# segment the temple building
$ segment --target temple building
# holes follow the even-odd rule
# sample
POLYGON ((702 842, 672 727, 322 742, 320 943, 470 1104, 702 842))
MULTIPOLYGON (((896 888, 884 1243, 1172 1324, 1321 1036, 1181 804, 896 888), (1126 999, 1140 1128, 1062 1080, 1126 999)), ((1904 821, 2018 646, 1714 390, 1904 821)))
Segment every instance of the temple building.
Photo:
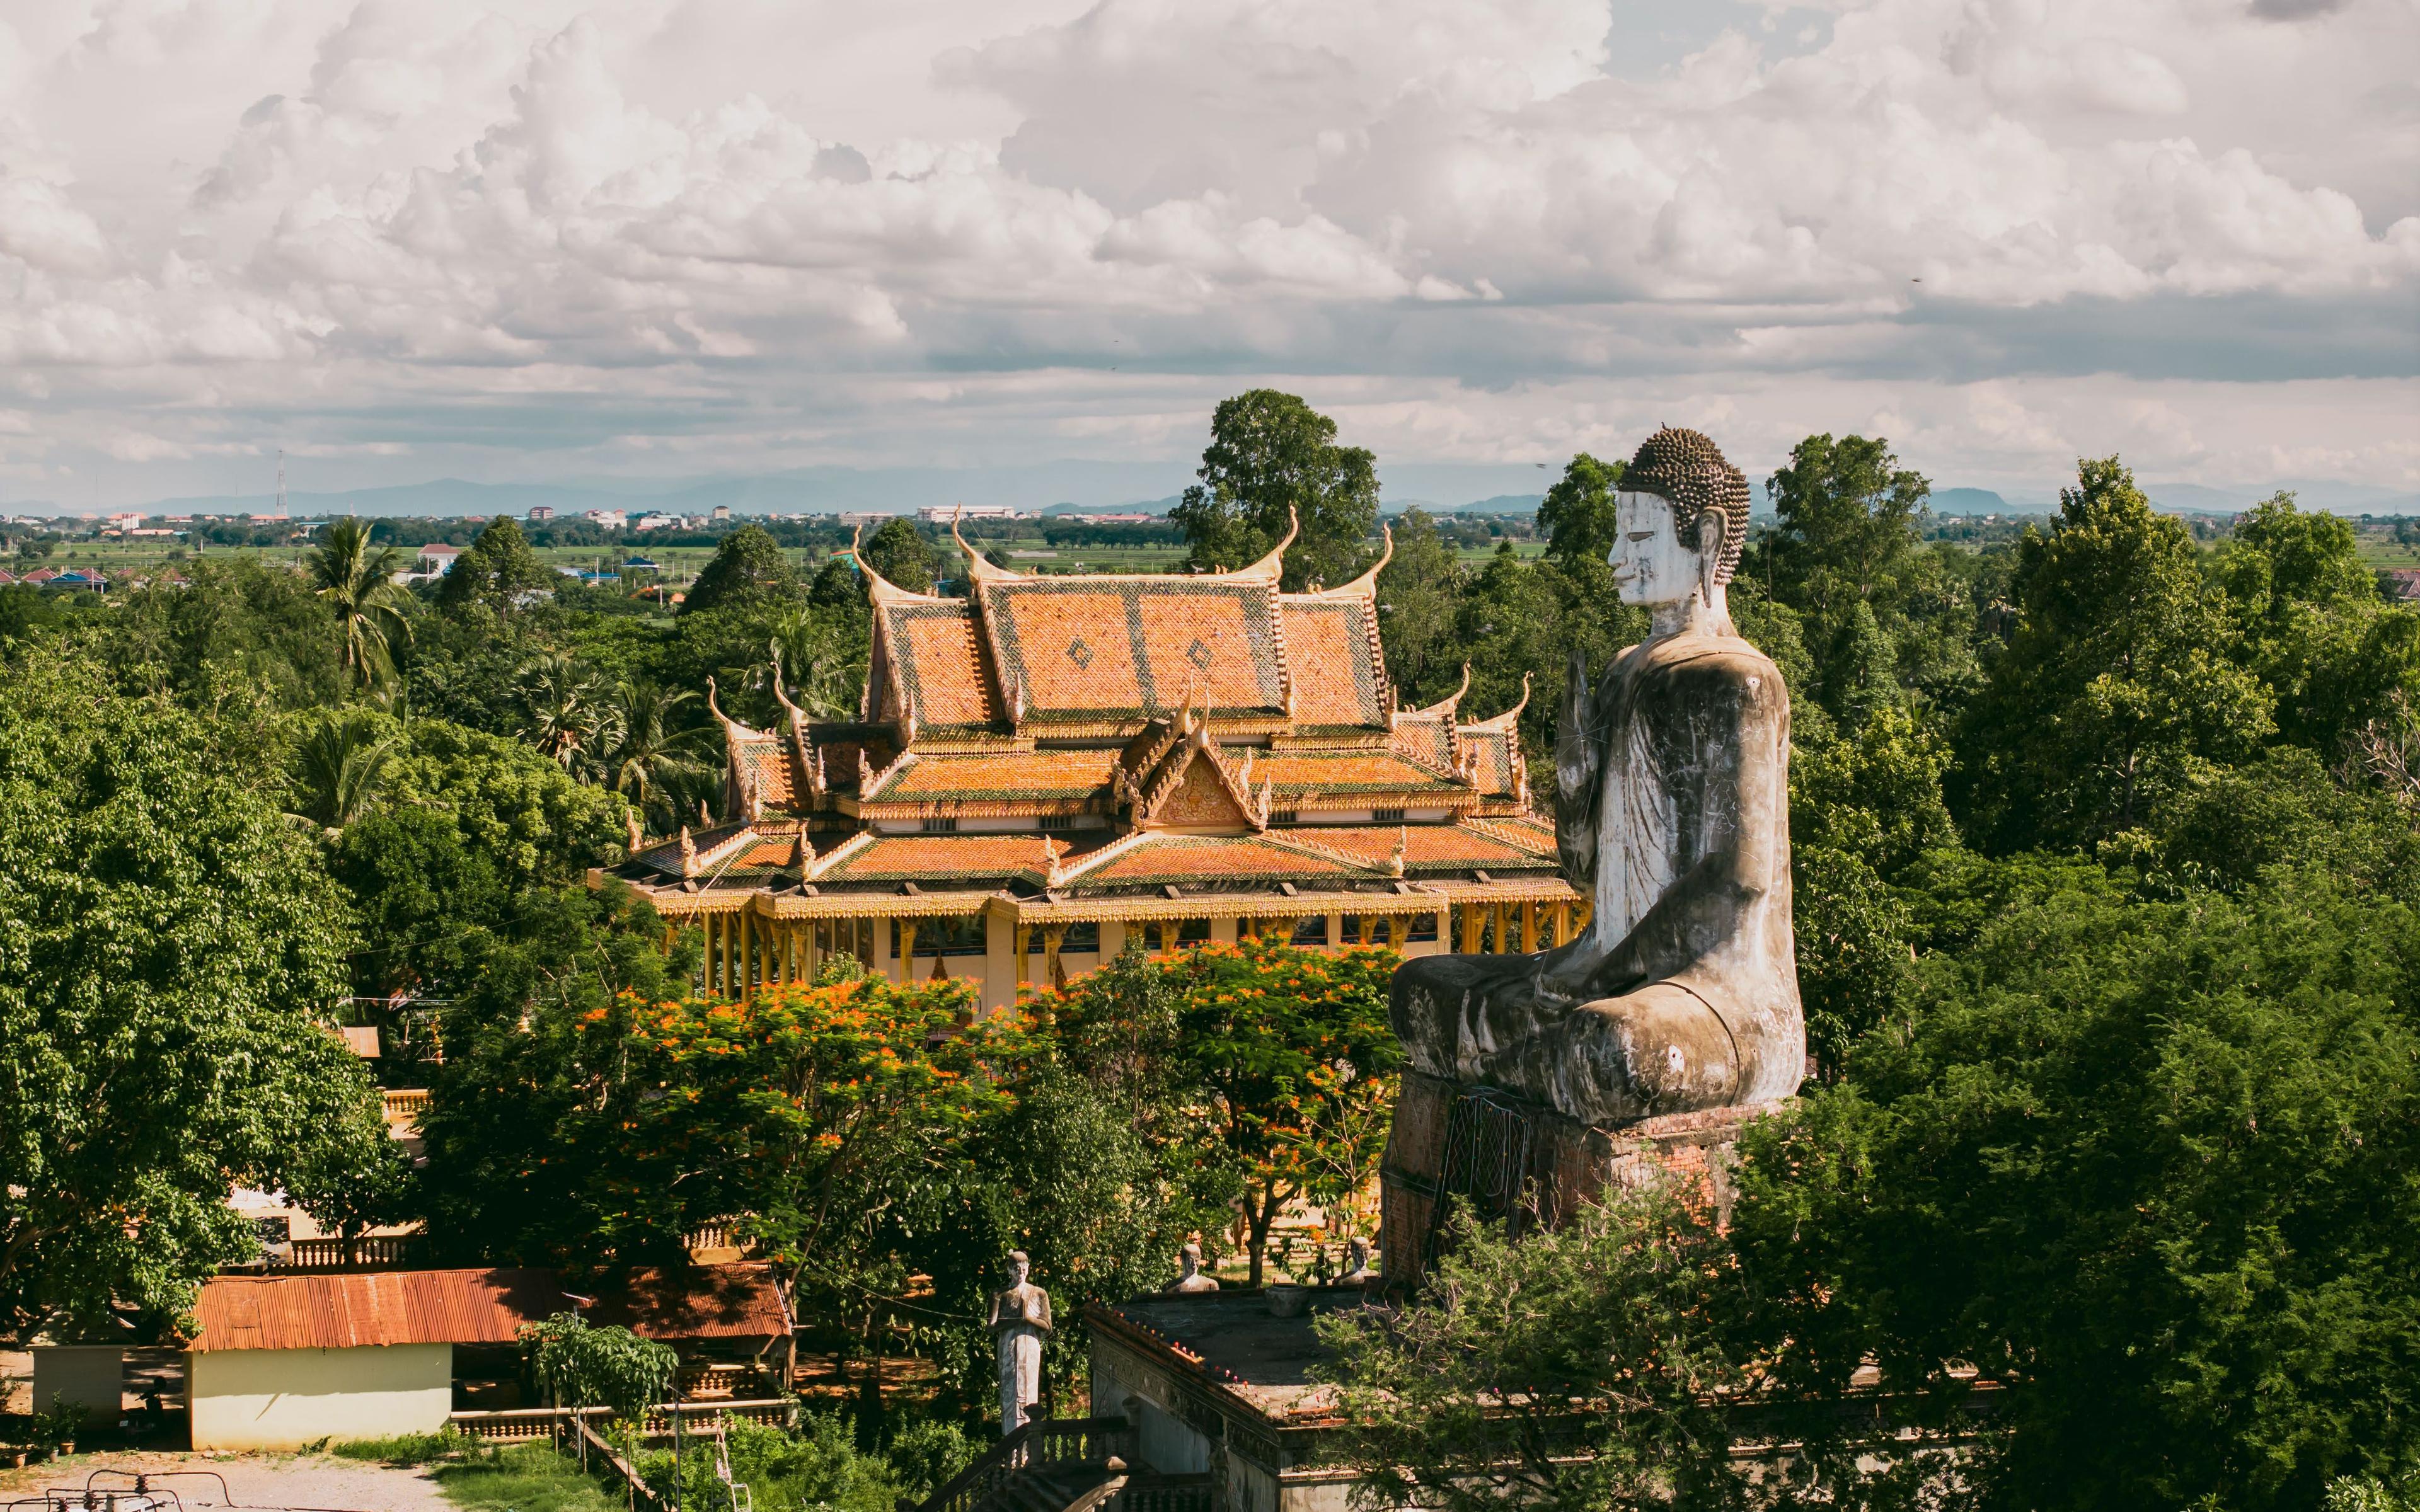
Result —
POLYGON ((1560 877, 1552 825, 1535 815, 1513 709, 1463 723, 1458 694, 1428 708, 1400 710, 1379 644, 1375 568, 1346 586, 1294 594, 1279 589, 1287 536, 1263 562, 1216 575, 1022 576, 969 552, 969 597, 911 594, 865 570, 874 617, 868 679, 856 721, 814 721, 783 697, 781 729, 749 729, 713 704, 728 741, 724 825, 635 847, 618 874, 645 891, 668 919, 705 929, 706 990, 740 997, 766 984, 811 979, 824 958, 844 951, 899 980, 970 980, 987 1010, 1013 1003, 1021 985, 1056 983, 1111 958, 1136 932, 1153 951, 1274 933, 1307 947, 1385 943, 1406 954, 1528 949, 1573 937, 1587 904, 1560 877))

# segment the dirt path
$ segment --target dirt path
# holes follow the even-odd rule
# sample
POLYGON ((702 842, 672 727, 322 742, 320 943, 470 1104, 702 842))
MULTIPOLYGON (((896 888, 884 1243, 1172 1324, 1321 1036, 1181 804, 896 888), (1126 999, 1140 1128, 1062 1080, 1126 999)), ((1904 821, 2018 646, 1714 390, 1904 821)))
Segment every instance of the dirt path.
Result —
MULTIPOLYGON (((81 1489, 93 1470, 104 1468, 157 1474, 168 1471, 208 1470, 225 1477, 226 1495, 208 1477, 181 1476, 160 1483, 178 1493, 187 1512, 224 1507, 334 1509, 337 1512, 452 1512, 451 1504, 424 1472, 319 1456, 250 1455, 216 1457, 194 1454, 102 1453, 14 1470, 0 1468, 0 1500, 41 1493, 45 1489, 68 1486, 81 1489)), ((95 1485, 131 1485, 124 1478, 101 1477, 95 1485)))

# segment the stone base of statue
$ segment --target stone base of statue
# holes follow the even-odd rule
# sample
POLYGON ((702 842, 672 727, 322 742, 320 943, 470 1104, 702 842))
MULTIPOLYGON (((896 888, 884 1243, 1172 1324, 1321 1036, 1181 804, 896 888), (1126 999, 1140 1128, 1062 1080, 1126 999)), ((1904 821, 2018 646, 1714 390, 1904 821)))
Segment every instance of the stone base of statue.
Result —
POLYGON ((1460 1198, 1484 1219, 1506 1221, 1515 1232, 1560 1224, 1608 1190, 1658 1179, 1678 1180, 1713 1206, 1719 1223, 1728 1220, 1732 1193, 1728 1174, 1741 1127, 1787 1104, 1777 1101, 1656 1117, 1614 1128, 1590 1127, 1541 1103, 1489 1088, 1406 1072, 1381 1169, 1385 1278, 1390 1289, 1417 1286, 1441 1239, 1450 1199, 1460 1198))

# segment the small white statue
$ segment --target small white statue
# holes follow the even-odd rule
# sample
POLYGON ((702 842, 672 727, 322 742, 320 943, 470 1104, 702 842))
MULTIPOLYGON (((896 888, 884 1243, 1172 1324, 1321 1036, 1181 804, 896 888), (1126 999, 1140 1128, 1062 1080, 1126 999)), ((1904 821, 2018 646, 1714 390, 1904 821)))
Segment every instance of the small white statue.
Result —
POLYGON ((1012 1251, 1006 1258, 1010 1285, 992 1296, 988 1323, 996 1334, 1001 1410, 1001 1436, 1012 1434, 1029 1419, 1029 1409, 1038 1402, 1043 1342, 1053 1327, 1048 1293, 1029 1282, 1030 1258, 1023 1251, 1012 1251))
POLYGON ((1372 1243, 1368 1238, 1356 1236, 1348 1241, 1348 1269, 1337 1281, 1337 1285, 1366 1286, 1380 1279, 1371 1266, 1372 1243))
POLYGON ((1214 1292, 1219 1290, 1219 1283, 1214 1278, 1201 1273, 1202 1254, 1200 1243, 1188 1242, 1180 1250, 1180 1276, 1165 1289, 1171 1293, 1214 1292))

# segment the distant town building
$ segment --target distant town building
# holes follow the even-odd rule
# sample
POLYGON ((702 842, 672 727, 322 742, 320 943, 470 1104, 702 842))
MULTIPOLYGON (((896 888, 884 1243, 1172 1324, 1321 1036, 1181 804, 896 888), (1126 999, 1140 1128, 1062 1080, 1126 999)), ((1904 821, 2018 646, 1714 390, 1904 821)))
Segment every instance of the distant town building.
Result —
POLYGON ((556 513, 553 506, 538 505, 532 505, 527 512, 527 518, 533 521, 551 520, 556 513))
POLYGON ((1010 506, 987 505, 953 505, 946 506, 922 506, 917 511, 918 520, 927 523, 946 524, 954 519, 977 520, 985 519, 1016 519, 1032 517, 1010 506))
POLYGON ((417 561, 422 573, 428 576, 441 576, 451 568, 455 562, 462 553, 463 548, 446 544, 437 543, 421 547, 418 550, 417 561))
POLYGON ((145 517, 138 513, 122 513, 109 516, 108 522, 111 527, 123 531, 130 531, 140 528, 144 524, 145 517))
POLYGON ((675 528, 682 523, 678 517, 659 514, 647 514, 639 517, 631 526, 634 531, 645 532, 675 528))
POLYGON ((861 512, 843 512, 837 517, 843 526, 877 526, 898 516, 896 511, 864 511, 861 512))
POLYGON ((712 520, 716 522, 726 522, 732 517, 732 513, 728 505, 716 505, 712 511, 712 520))
POLYGON ((604 529, 618 530, 626 528, 628 519, 627 512, 620 510, 593 509, 585 512, 585 518, 604 529))
POLYGON ((1146 524, 1156 522, 1160 517, 1148 513, 1135 512, 1092 514, 1074 517, 1079 522, 1096 524, 1146 524))
POLYGON ((2420 602, 2420 568, 2391 569, 2383 574, 2389 597, 2397 602, 2420 602))

